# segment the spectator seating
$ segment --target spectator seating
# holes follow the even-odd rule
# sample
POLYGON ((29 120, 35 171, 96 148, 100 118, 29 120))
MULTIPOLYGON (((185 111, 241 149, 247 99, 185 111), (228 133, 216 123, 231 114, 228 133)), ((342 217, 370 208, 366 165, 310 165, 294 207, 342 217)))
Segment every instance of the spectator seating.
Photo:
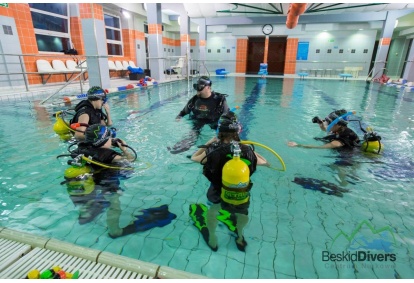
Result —
POLYGON ((59 71, 64 74, 65 78, 66 83, 67 82, 72 78, 75 73, 76 72, 72 71, 66 67, 66 66, 63 62, 63 61, 55 59, 56 60, 52 60, 52 66, 55 70, 59 71), (70 74, 70 76, 68 79, 67 75, 70 74))
POLYGON ((118 72, 119 70, 121 74, 121 78, 122 76, 123 78, 128 70, 126 66, 126 69, 121 62, 117 60, 116 62, 115 60, 115 65, 117 69, 118 72))
POLYGON ((133 61, 129 61, 128 63, 130 67, 134 68, 138 68, 137 67, 133 61))
POLYGON ((86 60, 80 63, 82 64, 79 67, 78 64, 73 60, 66 60, 66 66, 70 71, 75 72, 79 72, 83 71, 84 72, 83 75, 84 80, 87 80, 86 74, 87 70, 87 65, 86 60))
POLYGON ((108 61, 108 65, 110 74, 112 73, 110 72, 114 72, 118 71, 118 70, 114 62, 109 60, 108 61))
POLYGON ((182 69, 184 66, 184 58, 179 58, 176 65, 174 66, 169 67, 174 70, 174 71, 180 75, 181 75, 182 71, 182 69))
POLYGON ((46 84, 52 74, 62 74, 62 71, 56 70, 54 69, 50 63, 46 60, 42 59, 37 59, 36 62, 38 72, 41 77, 42 81, 42 84, 46 84))
POLYGON ((123 60, 125 61, 122 61, 122 65, 125 70, 128 70, 129 65, 130 66, 127 61, 123 60))

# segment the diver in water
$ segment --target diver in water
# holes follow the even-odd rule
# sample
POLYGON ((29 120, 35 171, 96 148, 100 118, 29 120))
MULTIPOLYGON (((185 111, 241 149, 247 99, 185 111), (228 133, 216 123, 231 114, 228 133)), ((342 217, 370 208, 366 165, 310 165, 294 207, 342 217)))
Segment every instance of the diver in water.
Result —
POLYGON ((250 193, 253 183, 249 182, 245 188, 239 188, 236 192, 232 189, 222 184, 223 172, 223 168, 227 162, 233 158, 233 150, 236 145, 240 159, 245 162, 249 169, 249 177, 255 172, 257 165, 268 165, 267 161, 261 156, 255 152, 251 146, 237 143, 240 142, 239 132, 241 131, 241 127, 237 120, 236 115, 231 111, 226 114, 222 115, 218 123, 218 141, 215 137, 209 141, 196 152, 192 155, 191 160, 199 162, 203 165, 203 173, 211 183, 207 193, 207 198, 212 204, 210 208, 207 212, 206 221, 206 227, 203 227, 200 231, 209 247, 214 251, 218 250, 217 237, 215 233, 218 222, 217 217, 219 210, 223 209, 236 216, 236 231, 237 236, 236 241, 237 248, 241 251, 245 251, 247 244, 244 238, 243 233, 244 228, 248 221, 248 211, 250 204, 250 193), (236 195, 237 200, 232 198, 236 195))
POLYGON ((319 117, 314 117, 311 121, 318 124, 322 130, 327 131, 332 133, 332 134, 320 139, 327 142, 323 145, 319 146, 313 145, 303 145, 292 141, 288 142, 288 146, 292 147, 315 148, 325 149, 344 148, 352 149, 360 145, 360 140, 357 134, 351 129, 347 127, 346 114, 350 113, 345 110, 338 110, 330 113, 323 121, 319 117))
POLYGON ((87 127, 85 134, 85 140, 77 144, 78 148, 72 151, 70 149, 70 155, 75 159, 68 163, 74 166, 65 171, 65 181, 60 184, 66 184, 68 193, 73 203, 79 207, 79 224, 84 224, 92 221, 107 208, 107 217, 108 233, 111 238, 115 238, 150 229, 154 227, 161 227, 167 225, 177 216, 169 212, 167 204, 159 207, 151 208, 141 210, 142 215, 137 215, 133 221, 128 225, 124 227, 120 226, 121 207, 120 198, 124 191, 120 186, 120 178, 127 179, 133 171, 129 162, 136 160, 136 152, 121 139, 115 139, 111 136, 114 134, 108 127, 98 124, 87 127), (121 153, 111 148, 114 147, 118 148, 123 152, 121 153), (82 163, 83 159, 88 162, 88 166, 82 163), (135 155, 130 154, 128 147, 135 155))
POLYGON ((208 76, 201 76, 193 86, 197 93, 189 100, 185 106, 176 117, 176 121, 180 121, 181 118, 189 114, 193 124, 192 130, 185 139, 175 145, 170 149, 171 153, 179 153, 188 150, 193 145, 194 145, 203 127, 207 124, 213 129, 217 129, 217 123, 221 115, 227 113, 229 109, 226 99, 226 95, 211 90, 212 82, 208 76))
POLYGON ((83 154, 86 156, 90 156, 92 159, 102 163, 110 164, 111 163, 117 163, 125 161, 134 161, 135 158, 128 149, 129 147, 124 141, 118 138, 114 138, 114 133, 109 127, 98 124, 90 126, 86 128, 85 135, 85 140, 78 143, 78 147, 75 152, 77 154, 83 154), (111 148, 115 148, 113 147, 121 149, 122 153, 121 153, 111 148))
POLYGON ((97 86, 93 86, 88 90, 87 95, 87 100, 83 100, 76 105, 75 110, 76 112, 69 124, 80 123, 80 126, 76 128, 75 134, 75 138, 82 141, 85 137, 84 133, 86 129, 86 125, 90 125, 99 124, 109 126, 113 125, 112 124, 109 105, 107 103, 107 97, 105 91, 101 87, 97 86), (103 111, 102 108, 105 109, 106 115, 103 111))

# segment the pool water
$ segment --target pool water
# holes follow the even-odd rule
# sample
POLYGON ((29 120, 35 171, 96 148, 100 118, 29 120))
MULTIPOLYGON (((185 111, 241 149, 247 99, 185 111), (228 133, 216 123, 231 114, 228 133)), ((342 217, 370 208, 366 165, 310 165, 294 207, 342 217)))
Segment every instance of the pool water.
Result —
MULTIPOLYGON (((61 141, 53 131, 54 112, 68 107, 39 106, 39 101, 25 100, 3 101, 0 106, 0 146, 3 159, 0 166, 0 226, 49 237, 214 278, 254 279, 277 278, 414 278, 413 185, 413 140, 414 128, 413 95, 397 89, 363 81, 315 80, 308 79, 229 77, 213 79, 213 90, 227 94, 230 107, 240 106, 237 112, 243 128, 242 139, 256 142, 272 148, 283 158, 287 169, 285 173, 260 166, 252 177, 253 184, 249 220, 244 233, 248 245, 244 254, 235 245, 235 235, 220 221, 217 230, 219 250, 212 253, 189 217, 189 205, 193 203, 207 203, 206 193, 209 183, 202 173, 202 166, 192 162, 187 157, 214 135, 214 131, 205 125, 195 145, 185 152, 173 155, 167 150, 191 132, 191 123, 187 117, 176 123, 175 117, 194 93, 189 82, 175 82, 111 96, 109 102, 118 137, 124 139, 138 154, 137 168, 127 177, 115 181, 122 194, 108 195, 98 189, 95 197, 101 201, 92 212, 71 198, 63 181, 68 158, 55 158, 67 152, 68 143, 61 141), (354 110, 363 127, 370 126, 381 136, 384 150, 381 155, 368 155, 356 150, 351 154, 325 149, 288 148, 287 142, 321 145, 314 137, 323 137, 324 133, 311 120, 315 115, 323 118, 333 110, 342 108, 354 110), (114 239, 108 236, 109 229, 127 226, 138 219, 144 219, 147 225, 140 231, 114 239), (168 211, 177 216, 153 227, 152 221, 158 220, 152 209, 168 204, 168 211), (91 218, 79 220, 86 214, 91 218)), ((256 145, 256 150, 275 167, 281 168, 280 161, 270 152, 256 145)), ((363 133, 355 121, 348 125, 362 137, 363 133)))

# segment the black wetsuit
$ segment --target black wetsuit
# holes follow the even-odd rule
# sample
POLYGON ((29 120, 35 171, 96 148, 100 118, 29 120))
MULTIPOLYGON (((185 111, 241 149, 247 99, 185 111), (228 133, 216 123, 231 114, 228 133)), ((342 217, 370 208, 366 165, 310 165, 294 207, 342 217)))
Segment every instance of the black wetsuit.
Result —
POLYGON ((176 118, 181 118, 189 113, 193 123, 192 129, 184 138, 169 149, 171 153, 175 154, 183 152, 191 148, 196 142, 204 125, 208 124, 213 130, 217 129, 218 121, 221 115, 228 112, 229 108, 226 101, 225 95, 213 91, 209 98, 202 98, 196 95, 191 98, 183 109, 177 116, 176 118))
POLYGON ((217 126, 217 122, 222 114, 227 113, 229 110, 226 99, 224 94, 221 94, 213 91, 210 97, 206 98, 202 98, 196 95, 191 98, 186 105, 180 112, 177 117, 178 118, 184 117, 185 115, 190 114, 190 118, 197 121, 202 122, 199 124, 210 124, 211 127, 215 129, 217 126))
POLYGON ((81 115, 86 114, 89 116, 89 120, 88 125, 99 124, 101 124, 101 120, 105 120, 107 118, 105 114, 102 111, 102 109, 95 109, 89 100, 84 100, 82 101, 76 105, 75 109, 76 113, 70 122, 71 124, 73 123, 77 123, 81 115))
MULTIPOLYGON (((204 164, 203 171, 204 176, 212 183, 207 193, 207 198, 213 203, 220 203, 221 201, 222 174, 222 170, 227 161, 231 160, 233 156, 231 149, 231 144, 213 143, 206 150, 207 162, 204 164)), ((256 171, 257 162, 257 158, 251 146, 245 145, 240 145, 241 150, 241 154, 240 158, 249 166, 250 176, 256 171)))
POLYGON ((343 146, 342 148, 348 149, 352 149, 359 146, 360 144, 360 140, 356 133, 352 130, 350 128, 344 127, 343 129, 340 133, 336 134, 329 135, 320 139, 329 143, 335 140, 340 142, 343 146))
POLYGON ((83 154, 91 159, 101 163, 110 164, 116 156, 121 156, 121 154, 114 150, 109 148, 94 147, 89 144, 82 142, 78 144, 78 147, 75 152, 77 154, 83 154))

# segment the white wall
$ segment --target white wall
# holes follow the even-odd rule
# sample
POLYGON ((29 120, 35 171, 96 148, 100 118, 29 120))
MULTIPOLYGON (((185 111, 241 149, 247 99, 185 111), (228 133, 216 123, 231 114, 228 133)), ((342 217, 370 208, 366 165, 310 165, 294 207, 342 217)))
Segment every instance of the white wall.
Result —
MULTIPOLYGON (((304 61, 297 61, 297 73, 303 68, 310 69, 344 69, 344 67, 362 67, 363 71, 358 75, 363 76, 368 74, 370 64, 377 35, 376 30, 322 32, 318 31, 304 31, 299 29, 296 31, 292 31, 288 37, 293 38, 298 38, 299 42, 309 42, 309 47, 308 60, 304 61), (343 49, 343 53, 339 53, 339 49, 343 49), (315 53, 318 48, 321 53, 315 53), (331 53, 327 53, 328 49, 331 49, 331 53), (355 53, 352 53, 352 49, 355 49, 355 53), (366 48, 367 53, 363 53, 366 48)), ((235 67, 237 38, 249 36, 264 36, 261 31, 261 26, 247 26, 245 27, 227 28, 232 33, 208 33, 207 38, 207 46, 206 51, 207 65, 210 72, 222 67, 231 72, 235 72, 235 67), (220 53, 217 53, 217 49, 220 49, 220 53), (230 53, 227 53, 227 49, 230 49, 230 53), (207 52, 210 48, 211 52, 207 52)), ((275 25, 273 32, 270 36, 284 35, 286 27, 275 25)))

